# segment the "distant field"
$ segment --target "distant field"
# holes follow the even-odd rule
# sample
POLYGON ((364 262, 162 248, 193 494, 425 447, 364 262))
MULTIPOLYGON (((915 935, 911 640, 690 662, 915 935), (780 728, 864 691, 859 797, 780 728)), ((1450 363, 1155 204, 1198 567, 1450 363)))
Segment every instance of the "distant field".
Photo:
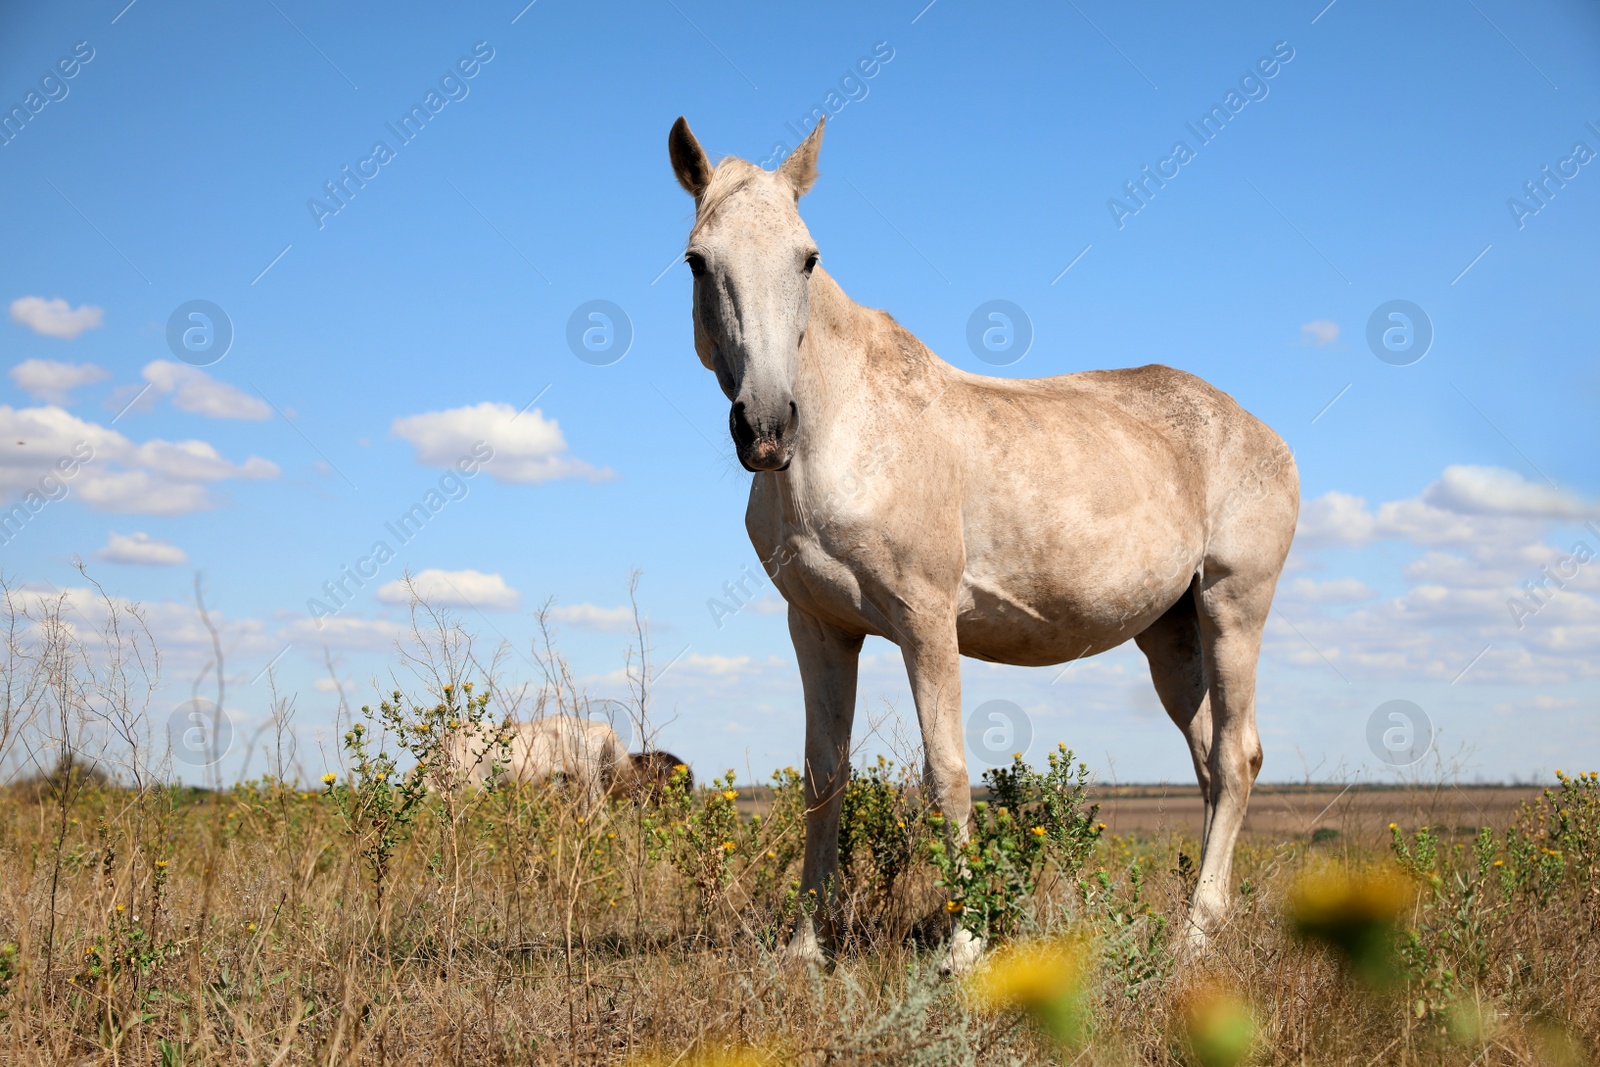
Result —
MULTIPOLYGON (((1345 789, 1323 786, 1305 787, 1264 785, 1254 789, 1244 827, 1245 834, 1274 839, 1311 834, 1319 828, 1331 828, 1346 834, 1385 835, 1391 821, 1409 826, 1430 825, 1438 829, 1474 833, 1484 825, 1504 830, 1520 805, 1537 797, 1539 789, 1525 786, 1467 786, 1375 788, 1361 785, 1345 789)), ((1165 786, 1126 786, 1094 792, 1101 806, 1100 817, 1114 833, 1174 833, 1199 835, 1203 809, 1197 787, 1165 786)))
MULTIPOLYGON (((1330 786, 1258 785, 1253 791, 1243 833, 1256 838, 1275 840, 1310 837, 1316 830, 1326 828, 1344 834, 1386 838, 1390 822, 1411 826, 1430 825, 1442 832, 1473 834, 1484 825, 1503 831, 1523 803, 1536 799, 1542 790, 1531 786, 1472 785, 1468 786, 1330 786)), ((1100 806, 1099 818, 1113 834, 1171 834, 1198 838, 1202 821, 1202 800, 1197 786, 1161 784, 1091 788, 1090 795, 1100 806)), ((739 807, 744 814, 764 813, 771 806, 771 789, 762 786, 747 792, 739 807)), ((980 787, 973 790, 975 799, 983 799, 988 792, 980 787)))

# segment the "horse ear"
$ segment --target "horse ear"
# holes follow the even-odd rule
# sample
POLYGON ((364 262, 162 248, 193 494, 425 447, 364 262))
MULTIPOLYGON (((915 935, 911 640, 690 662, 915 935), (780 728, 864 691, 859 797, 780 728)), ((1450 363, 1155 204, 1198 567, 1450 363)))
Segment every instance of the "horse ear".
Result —
POLYGON ((698 199, 704 192, 711 180, 713 168, 706 154, 690 129, 686 119, 680 116, 673 125, 669 134, 669 153, 675 174, 680 184, 685 190, 698 199))
POLYGON ((808 192, 817 178, 817 158, 819 153, 826 116, 820 118, 810 134, 779 167, 778 173, 793 189, 797 200, 808 192))

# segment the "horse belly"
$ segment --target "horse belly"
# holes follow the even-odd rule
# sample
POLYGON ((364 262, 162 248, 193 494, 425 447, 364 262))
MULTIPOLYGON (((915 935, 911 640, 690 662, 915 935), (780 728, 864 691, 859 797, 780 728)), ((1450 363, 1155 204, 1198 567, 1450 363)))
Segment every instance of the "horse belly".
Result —
POLYGON ((1115 594, 1085 596, 1081 591, 1062 591, 1054 597, 1018 597, 993 586, 964 585, 956 624, 961 654, 988 661, 1027 666, 1051 665, 1094 655, 1118 646, 1147 628, 1187 591, 1190 576, 1181 579, 1123 590, 1115 594))
POLYGON ((1201 531, 1163 515, 1166 523, 1132 523, 1130 529, 1165 527, 1166 534, 1157 538, 1136 538, 1080 528, 1072 539, 1030 538, 1004 552, 979 551, 969 556, 960 591, 957 624, 961 653, 977 658, 1021 665, 1046 665, 1078 659, 1114 648, 1146 629, 1187 591, 1204 555, 1201 531))

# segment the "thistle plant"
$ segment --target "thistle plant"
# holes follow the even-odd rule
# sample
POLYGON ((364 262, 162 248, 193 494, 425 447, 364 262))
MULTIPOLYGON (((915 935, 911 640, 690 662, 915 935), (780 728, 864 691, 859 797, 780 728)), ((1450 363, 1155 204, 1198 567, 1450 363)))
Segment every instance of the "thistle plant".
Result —
POLYGON ((735 771, 730 768, 722 778, 713 778, 703 790, 689 791, 689 768, 680 766, 669 780, 661 806, 646 819, 654 857, 663 857, 695 886, 699 918, 705 919, 716 909, 731 878, 731 862, 740 845, 741 832, 736 805, 735 771))
POLYGON ((326 774, 322 780, 341 815, 346 830, 373 883, 381 901, 395 853, 408 840, 432 784, 451 790, 462 783, 471 768, 461 766, 463 752, 468 760, 488 761, 492 778, 508 763, 508 732, 489 728, 489 690, 474 694, 472 682, 442 686, 439 700, 427 707, 408 703, 398 689, 374 711, 369 705, 361 707, 362 722, 355 722, 342 738, 348 761, 347 778, 326 774), (389 745, 408 755, 412 766, 404 771, 389 745), (482 739, 482 753, 474 753, 475 745, 458 743, 463 739, 482 739))
POLYGON ((929 856, 939 873, 936 883, 950 894, 947 908, 961 926, 980 937, 1003 938, 1018 932, 1026 917, 1034 890, 1048 862, 1069 876, 1081 868, 1104 828, 1094 821, 1099 806, 1087 803, 1088 771, 1086 764, 1073 765, 1073 753, 1062 744, 1050 754, 1045 772, 1035 771, 1018 752, 1010 767, 989 770, 982 776, 992 799, 974 804, 970 836, 965 845, 956 845, 953 828, 941 813, 930 814, 928 821, 937 838, 929 845, 929 856))

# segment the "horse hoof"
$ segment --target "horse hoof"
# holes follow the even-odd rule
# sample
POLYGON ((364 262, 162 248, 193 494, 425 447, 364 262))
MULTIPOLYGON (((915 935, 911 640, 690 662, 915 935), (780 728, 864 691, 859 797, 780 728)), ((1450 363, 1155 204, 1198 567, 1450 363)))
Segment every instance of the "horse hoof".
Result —
POLYGON ((1209 944, 1209 939, 1205 929, 1193 920, 1189 920, 1186 924, 1186 928, 1183 938, 1179 943, 1177 955, 1180 960, 1186 961, 1199 959, 1206 954, 1209 944))
POLYGON ((815 969, 825 966, 825 957, 814 933, 810 931, 802 931, 796 933, 785 948, 782 954, 785 961, 791 964, 815 969))
POLYGON ((957 930, 939 966, 939 971, 942 976, 959 977, 969 973, 974 969, 985 948, 983 940, 964 928, 957 930))

